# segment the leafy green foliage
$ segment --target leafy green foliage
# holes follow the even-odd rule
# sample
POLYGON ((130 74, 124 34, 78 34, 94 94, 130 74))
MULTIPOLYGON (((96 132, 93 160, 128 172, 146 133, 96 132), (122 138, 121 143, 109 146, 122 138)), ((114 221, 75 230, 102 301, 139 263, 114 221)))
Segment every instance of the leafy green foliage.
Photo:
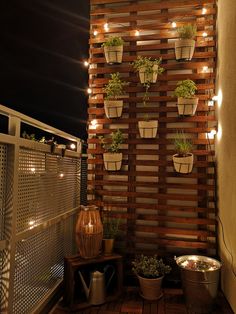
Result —
POLYGON ((197 28, 195 24, 185 24, 187 25, 183 25, 183 26, 178 28, 177 31, 179 35, 180 38, 185 39, 194 39, 195 35, 196 37, 197 32, 197 28))
POLYGON ((156 255, 150 257, 142 254, 142 255, 136 258, 132 263, 133 267, 132 270, 135 274, 145 278, 157 278, 169 273, 171 271, 171 267, 167 265, 165 265, 162 259, 158 259, 156 255))
POLYGON ((122 46, 124 43, 123 39, 121 37, 113 36, 112 38, 112 36, 108 38, 102 45, 102 47, 117 46, 122 46))
POLYGON ((115 132, 112 132, 111 136, 112 142, 109 144, 105 141, 104 137, 100 137, 101 145, 102 143, 102 148, 106 151, 112 153, 118 153, 120 149, 120 145, 122 144, 124 140, 123 134, 119 129, 115 132))
POLYGON ((106 99, 116 99, 124 93, 124 86, 128 84, 127 82, 123 82, 120 77, 120 73, 118 72, 116 73, 111 74, 111 79, 109 80, 107 85, 105 85, 104 92, 107 94, 106 99))
POLYGON ((106 239, 114 239, 118 233, 119 229, 120 219, 112 218, 108 216, 106 217, 104 217, 102 221, 103 223, 103 238, 106 239))
POLYGON ((164 67, 163 69, 160 65, 162 61, 162 58, 151 60, 151 58, 141 56, 137 56, 139 57, 132 63, 132 67, 133 66, 135 71, 138 72, 141 68, 145 67, 145 73, 147 74, 156 73, 159 75, 161 75, 164 71, 164 67), (156 70, 153 69, 154 64, 158 66, 156 70))
POLYGON ((180 131, 174 141, 175 148, 179 156, 180 157, 184 157, 188 155, 191 151, 193 147, 191 141, 186 139, 184 132, 182 131, 181 133, 180 131))
POLYGON ((194 97, 195 93, 197 89, 196 83, 191 80, 187 79, 188 80, 179 81, 177 84, 177 86, 174 92, 174 96, 177 97, 190 98, 194 97))

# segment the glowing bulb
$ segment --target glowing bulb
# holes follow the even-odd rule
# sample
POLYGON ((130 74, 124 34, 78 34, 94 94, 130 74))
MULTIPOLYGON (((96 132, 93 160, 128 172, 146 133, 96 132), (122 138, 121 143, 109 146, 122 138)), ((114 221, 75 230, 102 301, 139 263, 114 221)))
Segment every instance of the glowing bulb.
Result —
POLYGON ((208 9, 204 8, 202 10, 202 14, 206 14, 207 10, 208 9))
POLYGON ((94 30, 93 35, 96 36, 98 35, 98 31, 96 30, 94 30))
POLYGON ((32 226, 35 224, 35 220, 31 220, 30 222, 29 220, 29 225, 32 226))
POLYGON ((176 22, 172 22, 172 24, 171 22, 172 28, 176 28, 177 25, 176 22))
POLYGON ((32 167, 31 169, 30 167, 30 171, 34 173, 36 169, 32 167))
POLYGON ((213 102, 214 101, 218 101, 218 95, 216 95, 212 97, 213 102))
POLYGON ((140 35, 140 31, 139 30, 135 30, 135 36, 139 36, 140 35))
POLYGON ((92 89, 90 88, 88 88, 87 91, 88 94, 92 94, 92 89))
POLYGON ((97 127, 97 120, 95 119, 91 121, 91 127, 90 128, 92 129, 96 129, 97 127))
POLYGON ((204 71, 202 72, 207 72, 208 68, 208 66, 203 66, 202 70, 204 71))
POLYGON ((217 133, 216 130, 211 130, 211 132, 207 133, 207 137, 210 139, 214 139, 214 137, 217 133))
POLYGON ((208 36, 207 32, 205 32, 201 35, 204 37, 207 37, 208 36))
POLYGON ((84 66, 87 67, 89 66, 89 63, 86 59, 84 62, 84 66))
POLYGON ((214 101, 213 100, 209 100, 208 103, 208 107, 213 107, 214 105, 214 101))
POLYGON ((74 150, 76 147, 76 146, 73 142, 71 145, 70 143, 70 148, 74 150))
POLYGON ((63 172, 62 174, 61 172, 59 175, 60 178, 63 178, 64 176, 63 172))
POLYGON ((105 23, 104 26, 104 30, 107 31, 109 30, 109 26, 108 23, 105 23))

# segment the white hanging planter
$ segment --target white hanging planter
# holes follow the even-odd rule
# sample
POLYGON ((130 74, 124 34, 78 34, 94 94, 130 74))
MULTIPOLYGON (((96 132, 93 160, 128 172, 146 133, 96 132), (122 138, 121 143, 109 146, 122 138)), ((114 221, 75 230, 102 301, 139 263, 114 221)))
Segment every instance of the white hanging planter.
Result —
POLYGON ((117 63, 122 63, 123 51, 123 45, 119 46, 105 46, 104 49, 105 56, 106 62, 110 64, 117 63))
POLYGON ((156 83, 158 74, 158 66, 156 63, 154 66, 153 64, 152 72, 146 72, 146 67, 144 66, 139 69, 139 74, 140 82, 143 84, 148 83, 146 82, 156 83))
POLYGON ((192 172, 193 166, 193 154, 191 153, 189 153, 188 156, 185 157, 181 157, 177 154, 176 154, 172 156, 173 160, 174 166, 175 171, 179 173, 187 174, 191 172, 192 172))
POLYGON ((116 118, 121 116, 122 115, 123 105, 123 100, 104 100, 104 105, 105 113, 107 118, 116 118))
POLYGON ((186 60, 190 60, 192 59, 195 47, 195 40, 193 39, 177 39, 175 42, 175 50, 176 60, 184 61, 186 60))
POLYGON ((104 165, 106 170, 111 171, 117 171, 121 169, 122 161, 122 153, 104 153, 103 156, 104 165))
POLYGON ((188 115, 193 116, 195 113, 197 108, 198 102, 199 99, 197 97, 189 98, 178 97, 178 104, 177 102, 178 111, 179 115, 188 115))
POLYGON ((156 120, 153 120, 149 121, 139 121, 138 124, 140 136, 142 138, 155 138, 157 133, 158 123, 158 121, 156 120))

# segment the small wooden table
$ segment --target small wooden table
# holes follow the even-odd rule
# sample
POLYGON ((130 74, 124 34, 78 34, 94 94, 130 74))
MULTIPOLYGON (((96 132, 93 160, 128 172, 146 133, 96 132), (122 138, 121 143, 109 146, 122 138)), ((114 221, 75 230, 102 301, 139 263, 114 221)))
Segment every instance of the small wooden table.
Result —
POLYGON ((83 287, 78 274, 78 271, 82 271, 83 273, 87 275, 87 281, 89 280, 90 272, 97 270, 102 271, 106 265, 113 265, 115 268, 115 274, 111 281, 111 286, 107 292, 106 302, 112 301, 118 298, 122 292, 123 286, 123 271, 122 256, 115 254, 111 254, 113 255, 107 256, 101 255, 93 259, 84 259, 77 255, 64 258, 64 284, 63 305, 67 307, 72 311, 77 310, 88 307, 90 305, 86 298, 83 287))

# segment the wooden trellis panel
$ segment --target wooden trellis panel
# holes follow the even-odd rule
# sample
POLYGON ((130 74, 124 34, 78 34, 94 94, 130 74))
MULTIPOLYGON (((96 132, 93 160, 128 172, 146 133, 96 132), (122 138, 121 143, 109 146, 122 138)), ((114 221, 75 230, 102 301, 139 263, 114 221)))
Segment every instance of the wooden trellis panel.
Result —
POLYGON ((216 64, 216 7, 215 0, 184 0, 180 1, 172 0, 91 0, 91 14, 89 82, 92 93, 89 99, 89 117, 88 200, 103 209, 110 210, 113 216, 122 218, 121 230, 122 234, 117 245, 122 253, 126 253, 128 257, 139 252, 169 254, 200 253, 215 254, 216 242, 215 198, 214 139, 210 139, 207 135, 216 125, 214 104, 210 107, 210 101, 215 89, 216 64), (104 93, 103 89, 111 73, 120 72, 123 79, 128 82, 122 117, 115 119, 107 119, 103 107, 104 93), (142 100, 144 90, 130 63, 139 55, 155 58, 162 57, 162 64, 165 69, 164 74, 158 77, 158 82, 150 87, 150 99, 147 107, 143 107, 142 100), (123 156, 122 169, 118 172, 109 172, 104 169, 102 155, 103 151, 98 136, 107 136, 116 128, 121 129, 125 136, 125 142, 122 147, 123 156), (194 168, 191 174, 186 175, 175 173, 172 163, 173 139, 178 130, 183 130, 194 144, 194 168), (176 99, 172 96, 178 80, 191 79, 195 81, 198 87, 199 104, 195 116, 189 117, 178 117, 176 99), (179 62, 175 61, 174 44, 177 34, 176 29, 171 26, 175 20, 178 26, 187 23, 197 23, 196 47, 193 59, 187 62, 179 62), (107 65, 101 45, 111 34, 121 36, 125 41, 123 61, 120 65, 107 65), (138 120, 146 113, 159 121, 158 133, 156 139, 143 139, 139 137, 138 120), (91 124, 93 119, 97 120, 96 130, 91 124), (104 29, 104 23, 108 23, 109 30, 104 29), (135 30, 139 30, 140 35, 135 37, 135 30))

